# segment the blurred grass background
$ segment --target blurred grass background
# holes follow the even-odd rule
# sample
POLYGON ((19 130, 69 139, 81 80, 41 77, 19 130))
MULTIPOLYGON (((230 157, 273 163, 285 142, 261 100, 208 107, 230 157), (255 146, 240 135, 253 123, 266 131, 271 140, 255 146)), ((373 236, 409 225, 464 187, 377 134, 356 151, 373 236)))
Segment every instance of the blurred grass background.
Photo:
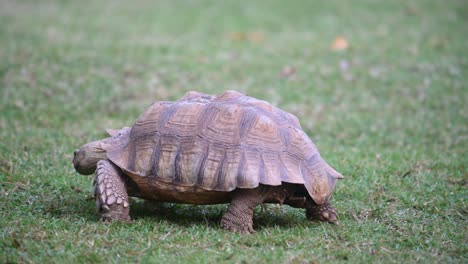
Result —
POLYGON ((462 0, 392 1, 361 0, 357 1, 167 1, 1 1, 0 8, 0 263, 86 262, 252 263, 393 262, 452 262, 467 263, 467 190, 468 110, 467 69, 468 3, 462 0), (131 224, 104 224, 99 222, 91 195, 92 179, 75 173, 70 163, 74 149, 89 141, 104 137, 104 129, 129 126, 152 101, 175 100, 191 89, 214 94, 234 89, 268 101, 296 115, 327 161, 346 176, 339 182, 332 200, 340 214, 341 227, 307 221, 302 210, 276 206, 257 211, 254 221, 257 235, 242 236, 224 231, 217 225, 226 206, 153 205, 134 200, 131 224), (338 37, 346 42, 342 50, 332 48, 338 37))

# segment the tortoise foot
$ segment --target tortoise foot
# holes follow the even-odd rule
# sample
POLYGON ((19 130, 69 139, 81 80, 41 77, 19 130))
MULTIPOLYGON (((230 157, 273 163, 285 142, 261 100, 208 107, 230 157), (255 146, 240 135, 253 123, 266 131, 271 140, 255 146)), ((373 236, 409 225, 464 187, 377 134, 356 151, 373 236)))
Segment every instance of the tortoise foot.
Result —
POLYGON ((115 222, 113 221, 122 222, 130 222, 131 220, 130 216, 128 215, 123 214, 119 213, 112 212, 105 214, 103 214, 101 216, 101 220, 104 222, 115 222))
POLYGON ((255 230, 253 229, 253 225, 252 221, 248 221, 247 219, 239 219, 230 215, 224 215, 221 221, 221 227, 226 230, 236 233, 245 234, 251 234, 255 233, 255 230))
POLYGON ((317 220, 334 224, 339 224, 338 217, 338 215, 335 209, 329 201, 326 201, 324 204, 320 205, 315 204, 313 201, 309 201, 306 207, 306 215, 308 219, 313 220, 317 220))
POLYGON ((111 206, 101 205, 100 210, 99 210, 101 214, 101 220, 104 222, 112 222, 116 221, 121 222, 130 222, 131 220, 128 210, 121 210, 124 208, 118 208, 121 206, 117 206, 115 205, 111 206))

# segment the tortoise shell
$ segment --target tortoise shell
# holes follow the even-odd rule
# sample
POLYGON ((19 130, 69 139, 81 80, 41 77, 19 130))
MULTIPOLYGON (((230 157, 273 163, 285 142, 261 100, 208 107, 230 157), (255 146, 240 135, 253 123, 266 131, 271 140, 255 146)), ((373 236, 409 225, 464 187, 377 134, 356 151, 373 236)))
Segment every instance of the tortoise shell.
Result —
POLYGON ((321 204, 332 194, 336 179, 343 177, 322 159, 315 145, 304 132, 295 116, 273 106, 267 102, 250 97, 234 91, 228 91, 218 96, 212 96, 196 92, 189 92, 176 102, 161 101, 153 103, 136 121, 128 133, 122 136, 122 143, 107 151, 108 158, 125 172, 133 179, 144 177, 152 182, 159 183, 160 188, 191 187, 208 191, 229 192, 237 188, 257 188, 260 184, 275 186, 285 183, 303 184, 316 203, 321 204))

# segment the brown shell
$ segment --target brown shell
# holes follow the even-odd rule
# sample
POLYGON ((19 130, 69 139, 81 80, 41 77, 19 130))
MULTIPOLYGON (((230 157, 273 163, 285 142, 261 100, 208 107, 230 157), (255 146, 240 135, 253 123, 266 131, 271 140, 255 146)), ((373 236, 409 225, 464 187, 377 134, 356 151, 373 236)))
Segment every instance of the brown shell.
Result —
POLYGON ((336 179, 343 177, 322 159, 316 147, 302 129, 297 118, 293 115, 277 108, 266 102, 232 91, 228 91, 219 96, 211 96, 196 92, 189 92, 177 102, 155 102, 137 120, 123 146, 108 151, 108 158, 118 166, 134 177, 148 177, 157 182, 168 183, 174 186, 195 187, 210 191, 231 191, 237 188, 255 188, 260 184, 276 186, 283 182, 304 184, 312 198, 320 205, 332 194, 336 179))

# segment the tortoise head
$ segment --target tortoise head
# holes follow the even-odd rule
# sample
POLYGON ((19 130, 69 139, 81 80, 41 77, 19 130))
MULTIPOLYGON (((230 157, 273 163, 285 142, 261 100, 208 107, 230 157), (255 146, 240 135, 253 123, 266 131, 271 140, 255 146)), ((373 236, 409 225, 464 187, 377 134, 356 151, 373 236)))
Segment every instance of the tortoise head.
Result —
POLYGON ((130 127, 126 127, 120 130, 115 130, 107 129, 106 131, 111 137, 106 138, 101 140, 93 141, 84 145, 80 148, 74 151, 74 155, 72 163, 76 171, 81 174, 85 175, 89 175, 94 173, 96 169, 98 161, 102 160, 107 159, 107 151, 115 148, 122 144, 124 137, 128 135, 130 131, 130 127))

